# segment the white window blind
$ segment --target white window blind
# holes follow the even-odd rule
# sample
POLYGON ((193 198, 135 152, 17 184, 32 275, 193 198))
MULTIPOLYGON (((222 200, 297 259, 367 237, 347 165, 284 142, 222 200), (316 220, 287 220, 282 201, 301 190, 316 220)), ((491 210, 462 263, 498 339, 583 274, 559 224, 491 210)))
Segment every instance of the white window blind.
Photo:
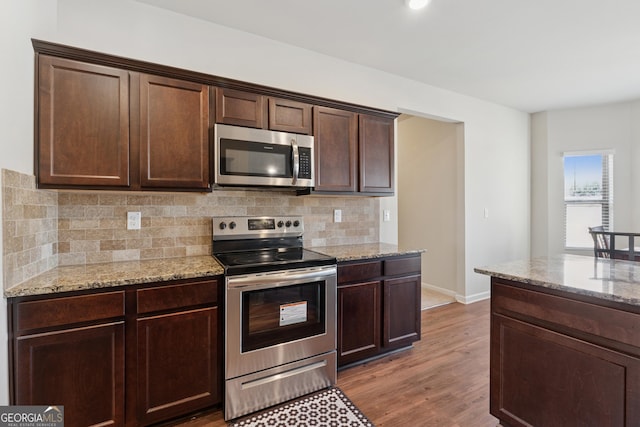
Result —
POLYGON ((565 248, 593 248, 593 241, 587 228, 602 225, 607 232, 613 230, 613 152, 591 152, 589 153, 565 153, 563 158, 564 166, 564 196, 565 214, 564 218, 565 242, 565 248))

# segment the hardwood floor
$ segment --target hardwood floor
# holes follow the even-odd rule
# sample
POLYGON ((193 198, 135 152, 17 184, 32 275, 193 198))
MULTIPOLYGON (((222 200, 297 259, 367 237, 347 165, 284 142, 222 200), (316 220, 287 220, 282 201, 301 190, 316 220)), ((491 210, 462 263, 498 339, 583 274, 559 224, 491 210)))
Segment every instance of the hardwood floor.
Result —
MULTIPOLYGON (((406 426, 427 427, 495 427, 499 421, 489 414, 489 322, 490 306, 488 300, 468 305, 454 303, 422 311, 422 339, 414 345, 413 349, 394 354, 338 373, 338 385, 363 413, 378 427, 406 426)), ((212 427, 225 426, 221 411, 176 425, 192 427, 208 426, 212 427)))

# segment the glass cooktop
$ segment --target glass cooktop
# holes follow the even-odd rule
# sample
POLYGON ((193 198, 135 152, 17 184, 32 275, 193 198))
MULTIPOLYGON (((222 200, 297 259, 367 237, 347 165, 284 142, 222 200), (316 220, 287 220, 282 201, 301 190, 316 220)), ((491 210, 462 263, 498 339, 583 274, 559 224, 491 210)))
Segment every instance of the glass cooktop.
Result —
POLYGON ((335 258, 313 251, 297 247, 299 248, 284 248, 214 253, 214 256, 225 269, 225 273, 229 275, 245 274, 258 272, 262 272, 336 264, 335 258))

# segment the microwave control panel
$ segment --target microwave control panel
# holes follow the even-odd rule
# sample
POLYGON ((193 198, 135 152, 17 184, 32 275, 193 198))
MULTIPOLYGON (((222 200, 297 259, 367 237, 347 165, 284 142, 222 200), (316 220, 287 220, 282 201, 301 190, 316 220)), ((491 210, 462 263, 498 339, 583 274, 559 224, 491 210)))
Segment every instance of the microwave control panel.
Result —
POLYGON ((298 179, 311 179, 311 149, 309 148, 299 147, 299 172, 298 179))

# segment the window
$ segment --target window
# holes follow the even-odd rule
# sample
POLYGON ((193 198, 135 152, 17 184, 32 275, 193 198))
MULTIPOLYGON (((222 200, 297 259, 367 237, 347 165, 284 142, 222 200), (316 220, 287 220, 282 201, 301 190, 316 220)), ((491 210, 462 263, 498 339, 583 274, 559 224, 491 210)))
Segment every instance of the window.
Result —
POLYGON ((613 226, 613 154, 606 152, 597 153, 564 153, 564 194, 565 216, 565 248, 593 248, 593 241, 588 231, 588 227, 602 225, 605 230, 611 230, 613 226))

